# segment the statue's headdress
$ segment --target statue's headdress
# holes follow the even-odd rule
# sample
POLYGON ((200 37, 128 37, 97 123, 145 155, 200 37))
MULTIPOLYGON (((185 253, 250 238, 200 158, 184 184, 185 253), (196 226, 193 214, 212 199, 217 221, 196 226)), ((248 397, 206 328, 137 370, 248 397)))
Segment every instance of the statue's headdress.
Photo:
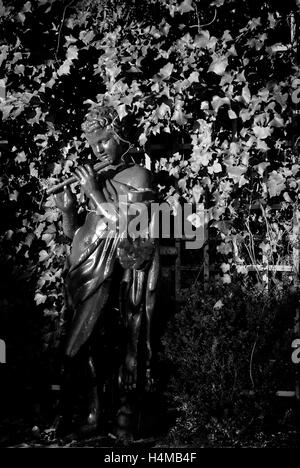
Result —
POLYGON ((96 107, 94 108, 86 114, 85 119, 82 125, 82 129, 87 135, 97 130, 104 130, 108 131, 110 130, 113 132, 118 130, 120 126, 119 121, 118 115, 114 108, 102 106, 103 107, 96 107))
POLYGON ((90 144, 97 143, 99 139, 99 133, 104 132, 116 136, 121 141, 129 145, 128 151, 133 145, 128 139, 127 133, 131 125, 128 125, 127 119, 122 118, 122 123, 115 108, 110 103, 108 98, 104 98, 101 104, 94 105, 88 113, 86 114, 85 119, 81 127, 85 134, 90 144))

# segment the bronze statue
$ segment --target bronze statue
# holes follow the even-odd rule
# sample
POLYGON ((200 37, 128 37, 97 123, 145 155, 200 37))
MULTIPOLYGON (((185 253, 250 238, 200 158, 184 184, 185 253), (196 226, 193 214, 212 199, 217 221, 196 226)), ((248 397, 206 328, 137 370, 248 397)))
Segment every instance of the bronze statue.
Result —
MULTIPOLYGON (((129 143, 122 134, 120 123, 113 109, 104 106, 89 113, 82 127, 95 156, 107 167, 97 176, 90 165, 79 166, 75 171, 75 176, 86 198, 86 213, 84 222, 80 226, 77 202, 67 183, 63 191, 55 195, 56 206, 62 211, 64 233, 72 242, 65 283, 68 307, 70 312, 66 330, 65 357, 65 387, 62 392, 67 392, 64 402, 68 400, 67 384, 69 371, 75 361, 86 369, 84 375, 90 381, 87 417, 82 430, 95 430, 100 424, 102 387, 98 385, 101 378, 101 362, 105 362, 106 372, 111 355, 99 357, 102 339, 105 335, 105 327, 112 316, 120 324, 121 335, 120 340, 126 344, 123 353, 119 350, 118 380, 121 406, 117 420, 117 435, 131 436, 132 427, 130 421, 124 421, 130 412, 132 397, 139 388, 150 389, 153 384, 151 369, 152 359, 152 325, 159 271, 159 253, 157 240, 152 238, 151 233, 153 220, 149 220, 149 231, 138 237, 128 229, 132 214, 128 217, 128 207, 136 202, 141 203, 148 209, 155 196, 152 185, 151 172, 139 165, 126 161, 125 155, 128 151, 129 143)), ((111 353, 108 347, 105 352, 111 353)))

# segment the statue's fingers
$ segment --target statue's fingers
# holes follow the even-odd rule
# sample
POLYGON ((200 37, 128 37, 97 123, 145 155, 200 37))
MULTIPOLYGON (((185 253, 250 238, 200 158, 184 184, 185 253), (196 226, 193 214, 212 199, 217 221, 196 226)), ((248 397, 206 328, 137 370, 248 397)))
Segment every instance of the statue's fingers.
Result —
POLYGON ((66 202, 69 203, 73 202, 75 199, 75 197, 69 186, 65 186, 64 188, 63 197, 66 202))
POLYGON ((106 162, 112 163, 111 157, 109 155, 105 154, 102 156, 102 160, 106 162))
POLYGON ((81 179, 82 181, 82 176, 81 172, 77 169, 75 169, 74 174, 74 175, 80 183, 81 179))
POLYGON ((61 203, 61 196, 60 198, 59 194, 55 194, 53 195, 54 199, 55 202, 57 206, 58 205, 61 203))
POLYGON ((72 191, 71 190, 69 185, 65 185, 64 188, 64 193, 70 197, 74 196, 73 195, 72 191))
POLYGON ((81 175, 82 173, 82 168, 83 167, 79 166, 75 168, 74 173, 78 175, 81 175))
POLYGON ((76 177, 77 175, 78 180, 81 181, 85 178, 85 173, 82 168, 83 167, 77 167, 74 173, 76 177))
POLYGON ((94 176, 94 171, 90 165, 89 164, 85 164, 85 166, 84 166, 87 172, 90 176, 94 176))
POLYGON ((84 177, 88 177, 90 175, 86 167, 84 166, 80 166, 80 170, 84 177))

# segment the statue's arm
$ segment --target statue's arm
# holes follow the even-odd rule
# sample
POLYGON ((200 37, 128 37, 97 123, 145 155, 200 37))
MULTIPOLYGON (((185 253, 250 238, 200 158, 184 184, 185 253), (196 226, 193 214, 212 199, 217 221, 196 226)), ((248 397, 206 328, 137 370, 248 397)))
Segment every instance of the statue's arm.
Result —
POLYGON ((75 174, 84 192, 93 204, 97 213, 113 223, 117 222, 119 215, 117 205, 119 195, 130 193, 132 189, 147 189, 151 188, 151 173, 140 166, 137 166, 129 171, 124 171, 122 176, 118 179, 111 180, 107 179, 105 185, 100 189, 95 177, 93 169, 88 165, 76 167, 75 174))
POLYGON ((104 216, 108 220, 114 223, 117 221, 119 215, 115 204, 118 198, 118 195, 114 187, 113 187, 108 180, 106 184, 110 184, 110 198, 107 198, 100 189, 96 180, 95 175, 93 169, 88 165, 78 167, 75 171, 75 174, 77 177, 85 194, 90 200, 94 206, 94 208, 98 214, 104 216))
POLYGON ((75 233, 79 226, 77 210, 72 210, 71 212, 63 213, 63 231, 65 236, 71 239, 73 239, 75 233))
POLYGON ((63 221, 63 231, 65 236, 71 239, 73 239, 75 232, 79 227, 77 207, 76 199, 69 188, 67 186, 64 191, 54 195, 56 206, 62 211, 63 221))

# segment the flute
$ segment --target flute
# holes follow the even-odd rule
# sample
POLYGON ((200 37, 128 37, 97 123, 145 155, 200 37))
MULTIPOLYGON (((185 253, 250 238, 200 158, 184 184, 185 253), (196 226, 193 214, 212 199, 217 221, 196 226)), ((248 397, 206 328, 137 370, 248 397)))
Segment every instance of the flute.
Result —
MULTIPOLYGON (((72 176, 64 181, 52 187, 47 189, 46 192, 47 195, 55 194, 63 190, 65 186, 68 186, 76 182, 78 183, 79 182, 76 176, 72 176)), ((112 164, 112 162, 109 158, 107 161, 98 163, 93 166, 93 170, 97 173, 98 173, 103 169, 108 166, 112 164)))

